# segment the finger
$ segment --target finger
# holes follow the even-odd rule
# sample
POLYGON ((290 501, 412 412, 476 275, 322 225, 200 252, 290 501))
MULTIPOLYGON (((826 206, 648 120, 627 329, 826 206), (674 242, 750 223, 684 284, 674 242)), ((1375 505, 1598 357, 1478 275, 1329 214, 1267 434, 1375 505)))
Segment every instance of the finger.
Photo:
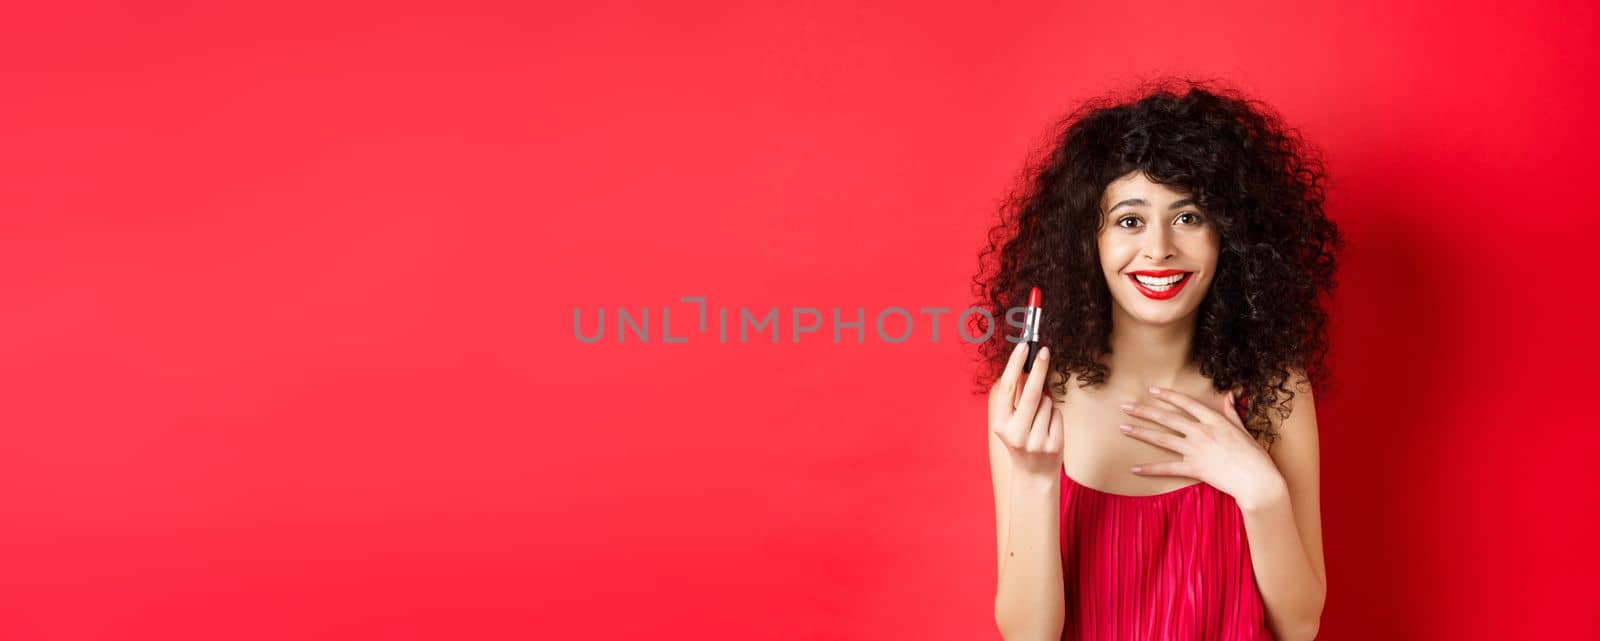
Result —
POLYGON ((1010 402, 1009 408, 1017 408, 1022 386, 1020 382, 1023 376, 1022 367, 1026 364, 1027 342, 1018 342, 1014 348, 1007 364, 1004 380, 1006 385, 1006 392, 1005 396, 1010 402))
POLYGON ((1003 373, 1002 380, 1008 391, 1016 388, 1022 374, 1021 370, 1026 360, 1026 350, 1027 344, 1019 341, 1014 347, 1003 373))
POLYGON ((1025 343, 1019 342, 1014 348, 1000 376, 995 383, 991 395, 991 402, 996 410, 1003 411, 1002 416, 1009 416, 1010 411, 1015 407, 1016 391, 1017 387, 1016 382, 1025 358, 1025 343))
POLYGON ((1035 417, 1032 423, 1027 441, 1027 450, 1033 452, 1044 451, 1044 446, 1049 436, 1049 427, 1053 413, 1053 403, 1047 398, 1043 398, 1040 407, 1036 410, 1035 417))
POLYGON ((1125 404, 1121 406, 1124 413, 1166 426, 1187 436, 1197 430, 1203 431, 1201 424, 1194 421, 1189 418, 1178 413, 1160 409, 1140 404, 1125 404))
POLYGON ((1060 410, 1055 410, 1052 414, 1052 418, 1049 435, 1047 439, 1047 451, 1054 453, 1059 453, 1064 451, 1064 412, 1060 410))
POLYGON ((1169 388, 1151 387, 1150 392, 1154 397, 1177 406, 1192 416, 1192 420, 1202 423, 1210 423, 1216 420, 1226 420, 1223 415, 1190 396, 1169 388))
POLYGON ((1019 412, 1024 406, 1031 409, 1038 407, 1044 381, 1048 376, 1049 370, 1047 366, 1050 354, 1048 348, 1041 346, 1035 358, 1035 363, 1024 384, 1022 395, 1018 403, 1019 412))
MULTIPOLYGON (((1034 372, 1028 376, 1028 381, 1019 388, 1020 395, 1003 428, 1003 438, 1015 447, 1025 447, 1032 425, 1039 413, 1039 395, 1033 383, 1045 373, 1036 366, 1034 372), (1029 390, 1034 390, 1033 396, 1029 397, 1029 390)), ((1040 356, 1035 359, 1043 357, 1042 349, 1040 356)))
POLYGON ((1180 476, 1194 478, 1193 471, 1187 461, 1172 461, 1168 462, 1150 463, 1133 466, 1130 470, 1135 474, 1142 476, 1180 476))
POLYGON ((1230 421, 1239 428, 1248 432, 1244 422, 1237 411, 1235 398, 1235 392, 1230 390, 1227 394, 1224 402, 1225 414, 1230 421))
POLYGON ((1187 438, 1161 431, 1124 424, 1119 426, 1123 433, 1133 438, 1182 454, 1188 454, 1190 449, 1190 443, 1187 438))

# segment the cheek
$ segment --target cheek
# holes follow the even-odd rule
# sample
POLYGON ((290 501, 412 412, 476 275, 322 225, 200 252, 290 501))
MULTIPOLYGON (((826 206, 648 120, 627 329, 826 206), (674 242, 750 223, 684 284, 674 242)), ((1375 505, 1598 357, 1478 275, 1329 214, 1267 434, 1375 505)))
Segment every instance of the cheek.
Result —
POLYGON ((1203 236, 1197 236, 1191 239, 1192 242, 1185 243, 1184 252, 1194 259, 1198 259, 1201 265, 1205 267, 1206 271, 1211 271, 1216 264, 1220 250, 1220 245, 1216 238, 1214 233, 1203 236))
POLYGON ((1111 271, 1118 271, 1127 263, 1136 247, 1127 243, 1120 243, 1103 237, 1097 244, 1102 266, 1111 271))

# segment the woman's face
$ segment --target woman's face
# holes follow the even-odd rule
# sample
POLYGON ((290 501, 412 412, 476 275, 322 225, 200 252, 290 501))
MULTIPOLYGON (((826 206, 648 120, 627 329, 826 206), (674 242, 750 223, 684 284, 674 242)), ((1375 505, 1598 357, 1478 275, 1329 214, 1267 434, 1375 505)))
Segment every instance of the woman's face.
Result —
POLYGON ((1187 195, 1150 181, 1138 170, 1114 180, 1103 193, 1101 207, 1104 224, 1097 236, 1101 265, 1114 302, 1132 318, 1149 324, 1169 324, 1193 314, 1208 290, 1215 271, 1220 245, 1218 232, 1207 215, 1187 195))

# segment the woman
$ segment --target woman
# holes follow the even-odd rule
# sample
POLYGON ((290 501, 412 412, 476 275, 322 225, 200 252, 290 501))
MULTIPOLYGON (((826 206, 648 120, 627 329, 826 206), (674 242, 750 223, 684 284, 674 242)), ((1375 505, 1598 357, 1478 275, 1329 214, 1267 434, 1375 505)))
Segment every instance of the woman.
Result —
POLYGON ((984 345, 980 384, 989 394, 990 460, 995 495, 998 551, 997 622, 1004 639, 1308 640, 1317 634, 1326 591, 1319 504, 1318 435, 1312 389, 1325 383, 1326 321, 1323 298, 1331 289, 1341 234, 1324 213, 1323 165, 1305 143, 1262 103, 1192 81, 1158 84, 1130 102, 1092 101, 1067 118, 1056 142, 1003 207, 974 281, 981 305, 997 313, 1017 307, 1034 285, 1044 290, 1039 352, 1028 376, 1021 373, 1027 350, 1000 331, 984 345))

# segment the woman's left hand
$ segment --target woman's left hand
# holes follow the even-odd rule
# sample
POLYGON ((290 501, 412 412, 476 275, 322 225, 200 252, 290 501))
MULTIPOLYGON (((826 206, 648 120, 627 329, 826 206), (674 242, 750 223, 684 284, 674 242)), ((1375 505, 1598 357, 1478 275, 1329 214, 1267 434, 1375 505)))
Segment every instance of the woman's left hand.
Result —
POLYGON ((1141 403, 1122 405, 1124 413, 1172 428, 1182 436, 1150 428, 1125 424, 1119 426, 1127 435, 1177 453, 1184 457, 1179 461, 1141 464, 1133 468, 1133 472, 1142 476, 1177 476, 1193 478, 1205 482, 1230 495, 1242 509, 1261 507, 1288 496, 1284 479, 1264 447, 1250 435, 1234 407, 1232 390, 1227 394, 1222 413, 1191 397, 1171 389, 1151 387, 1152 396, 1181 408, 1184 412, 1175 412, 1141 403))

